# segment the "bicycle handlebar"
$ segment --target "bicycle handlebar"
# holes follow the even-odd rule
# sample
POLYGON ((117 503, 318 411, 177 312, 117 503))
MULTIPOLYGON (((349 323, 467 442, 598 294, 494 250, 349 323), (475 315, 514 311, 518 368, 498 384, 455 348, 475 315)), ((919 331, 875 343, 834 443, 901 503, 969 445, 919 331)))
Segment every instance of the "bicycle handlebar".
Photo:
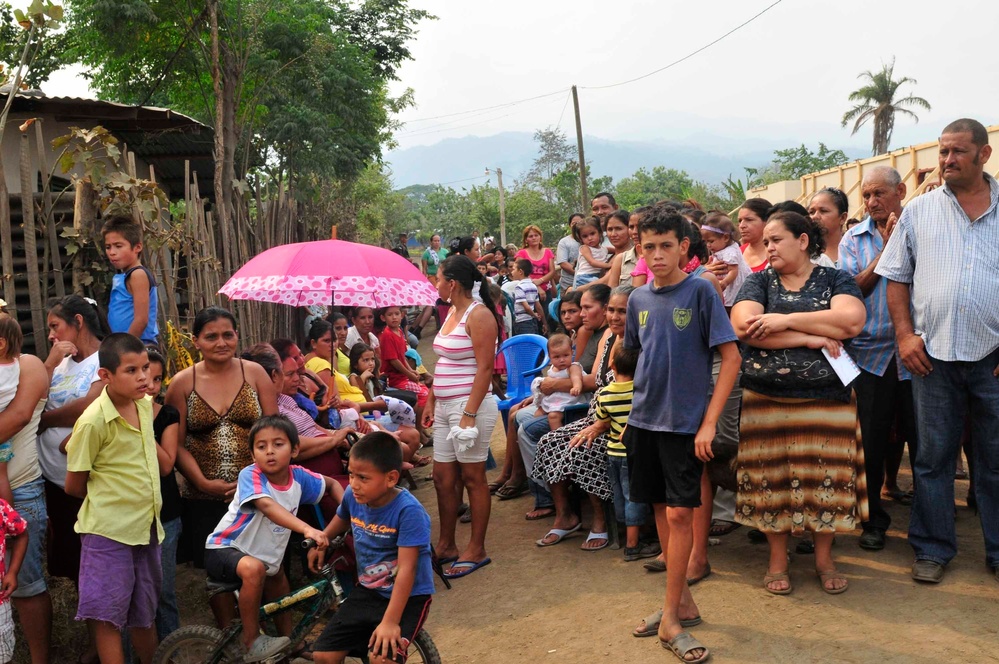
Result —
MULTIPOLYGON (((344 537, 341 535, 330 540, 328 549, 335 549, 344 545, 345 541, 344 537)), ((308 550, 316 547, 316 541, 310 538, 307 538, 302 541, 302 549, 308 550)))

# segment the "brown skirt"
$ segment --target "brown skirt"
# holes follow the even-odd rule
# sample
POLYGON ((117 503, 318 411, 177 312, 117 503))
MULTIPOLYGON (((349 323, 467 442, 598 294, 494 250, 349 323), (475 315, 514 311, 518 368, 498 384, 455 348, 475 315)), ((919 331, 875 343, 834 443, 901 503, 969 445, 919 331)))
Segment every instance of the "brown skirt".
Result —
POLYGON ((772 398, 744 389, 741 417, 740 438, 736 470, 738 485, 735 520, 768 533, 787 533, 799 535, 807 531, 828 533, 854 530, 869 518, 864 458, 855 397, 848 403, 828 400, 772 398))

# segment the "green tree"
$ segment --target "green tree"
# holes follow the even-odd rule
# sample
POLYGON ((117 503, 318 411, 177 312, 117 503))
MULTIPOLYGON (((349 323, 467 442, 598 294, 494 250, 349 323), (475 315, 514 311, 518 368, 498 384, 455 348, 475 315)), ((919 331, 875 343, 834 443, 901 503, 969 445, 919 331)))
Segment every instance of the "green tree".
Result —
POLYGON ((614 191, 619 206, 629 210, 639 206, 648 205, 667 198, 682 200, 684 191, 692 187, 694 183, 693 179, 684 171, 660 166, 656 166, 650 171, 643 167, 638 170, 631 176, 621 179, 617 184, 614 191))
POLYGON ((848 98, 850 102, 856 102, 855 106, 843 115, 842 126, 846 127, 850 122, 854 122, 851 135, 855 135, 864 124, 871 120, 873 127, 872 155, 885 154, 889 148, 897 114, 908 116, 918 123, 918 117, 912 108, 920 108, 927 111, 932 110, 929 102, 921 97, 911 95, 897 99, 899 89, 904 85, 918 83, 915 79, 907 77, 894 78, 894 69, 895 63, 894 58, 890 64, 883 64, 881 71, 876 72, 866 71, 857 76, 867 83, 851 93, 848 98))
MULTIPOLYGON (((37 88, 48 79, 51 74, 65 64, 65 54, 67 43, 65 31, 37 31, 32 34, 29 46, 31 53, 31 65, 24 73, 22 79, 23 84, 30 88, 37 88)), ((24 31, 15 18, 14 10, 8 2, 0 2, 0 79, 4 68, 11 70, 17 66, 22 53, 24 31)))
POLYGON ((798 179, 807 174, 833 168, 849 161, 847 155, 841 150, 832 150, 820 141, 817 152, 812 152, 803 144, 799 146, 775 151, 773 161, 763 169, 746 169, 750 183, 750 187, 759 186, 781 181, 798 179))

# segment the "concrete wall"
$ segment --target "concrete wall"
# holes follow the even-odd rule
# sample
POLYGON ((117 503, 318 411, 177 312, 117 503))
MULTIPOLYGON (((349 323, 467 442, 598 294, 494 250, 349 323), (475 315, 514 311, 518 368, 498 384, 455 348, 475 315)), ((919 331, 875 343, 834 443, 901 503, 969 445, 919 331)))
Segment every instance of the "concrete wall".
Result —
MULTIPOLYGON (((939 184, 938 159, 938 140, 930 142, 897 150, 890 153, 856 161, 831 169, 807 175, 797 181, 784 181, 752 189, 747 193, 747 197, 760 197, 776 203, 786 200, 796 200, 807 207, 807 203, 813 193, 825 187, 838 187, 846 193, 850 202, 850 217, 862 218, 865 214, 860 188, 863 174, 875 166, 886 165, 893 167, 898 171, 907 187, 907 199, 923 193, 927 186, 939 184)), ((985 170, 999 178, 999 124, 988 128, 990 144, 994 153, 985 170)))
MULTIPOLYGON (((11 113, 8 119, 0 149, 0 155, 9 192, 13 194, 21 193, 20 168, 21 133, 18 128, 24 121, 32 117, 39 117, 29 114, 19 114, 11 113)), ((59 122, 50 117, 41 116, 36 122, 41 123, 45 145, 48 151, 46 158, 50 168, 56 176, 71 179, 71 175, 63 173, 55 162, 62 150, 54 151, 51 146, 52 140, 69 133, 71 126, 79 126, 79 123, 59 122)), ((28 130, 32 166, 31 191, 38 191, 38 174, 41 169, 36 152, 37 141, 35 137, 35 130, 33 126, 28 130)), ((149 165, 136 156, 136 171, 139 178, 147 178, 149 174, 149 165)), ((73 174, 78 176, 82 174, 78 170, 73 174)), ((109 163, 109 171, 115 168, 109 163)))

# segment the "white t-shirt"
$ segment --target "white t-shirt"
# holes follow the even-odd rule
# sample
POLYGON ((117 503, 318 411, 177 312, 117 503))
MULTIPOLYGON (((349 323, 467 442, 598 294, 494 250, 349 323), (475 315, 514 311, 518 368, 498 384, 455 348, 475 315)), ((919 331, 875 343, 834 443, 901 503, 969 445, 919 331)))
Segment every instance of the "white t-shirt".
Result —
MULTIPOLYGON (((97 351, 78 363, 69 356, 53 371, 45 412, 59 408, 86 395, 94 382, 98 382, 99 357, 97 351)), ((42 473, 46 479, 64 488, 67 469, 67 456, 58 450, 60 443, 72 433, 72 427, 56 427, 46 429, 38 438, 37 454, 42 473)))
POLYGON ((241 469, 238 478, 236 491, 226 514, 206 542, 206 549, 234 548, 263 562, 268 576, 273 576, 280 571, 285 551, 289 542, 291 531, 272 522, 252 505, 252 501, 265 497, 273 500, 295 516, 301 504, 318 504, 325 493, 325 482, 321 476, 296 464, 289 467, 290 481, 285 487, 272 484, 256 463, 241 469))
MULTIPOLYGON (((19 431, 12 436, 10 440, 13 456, 7 463, 7 474, 11 488, 16 489, 38 478, 41 474, 38 462, 36 433, 40 417, 47 401, 44 397, 36 404, 29 422, 19 431)), ((8 365, 0 365, 0 413, 10 405, 16 395, 20 374, 20 363, 16 360, 8 365)))
MULTIPOLYGON (((363 341, 360 334, 355 326, 351 326, 348 330, 347 336, 345 342, 346 347, 349 351, 356 343, 363 341)), ((365 343, 374 350, 378 349, 380 345, 376 336, 371 332, 368 333, 368 339, 365 343)))

